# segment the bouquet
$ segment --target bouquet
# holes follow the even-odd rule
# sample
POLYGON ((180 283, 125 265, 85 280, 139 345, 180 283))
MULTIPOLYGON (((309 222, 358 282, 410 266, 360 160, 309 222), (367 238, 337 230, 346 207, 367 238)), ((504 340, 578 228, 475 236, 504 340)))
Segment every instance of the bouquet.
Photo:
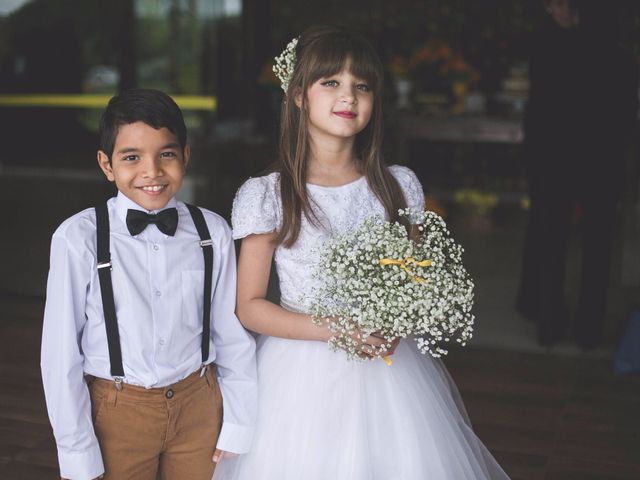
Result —
POLYGON ((454 241, 442 218, 432 211, 399 210, 399 215, 408 219, 416 238, 410 238, 406 227, 397 222, 391 223, 379 218, 369 218, 358 228, 333 238, 325 243, 320 254, 320 262, 315 275, 322 285, 312 300, 310 310, 315 323, 320 324, 328 320, 333 335, 329 343, 332 348, 345 350, 350 358, 359 357, 362 340, 374 333, 384 338, 386 343, 379 347, 372 347, 371 357, 381 357, 388 350, 393 339, 413 337, 422 353, 440 357, 448 352, 445 344, 454 341, 464 346, 472 335, 474 317, 471 312, 474 285, 462 263, 463 248, 454 241))

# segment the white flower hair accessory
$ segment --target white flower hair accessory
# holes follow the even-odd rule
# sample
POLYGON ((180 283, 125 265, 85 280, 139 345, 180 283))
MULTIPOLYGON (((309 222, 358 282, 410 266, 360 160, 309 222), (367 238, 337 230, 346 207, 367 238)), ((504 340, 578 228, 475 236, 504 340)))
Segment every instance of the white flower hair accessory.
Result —
POLYGON ((273 71, 280 81, 281 83, 281 87, 284 91, 286 93, 296 65, 296 47, 298 43, 298 36, 289 42, 287 46, 281 54, 275 58, 275 63, 273 67, 273 71))

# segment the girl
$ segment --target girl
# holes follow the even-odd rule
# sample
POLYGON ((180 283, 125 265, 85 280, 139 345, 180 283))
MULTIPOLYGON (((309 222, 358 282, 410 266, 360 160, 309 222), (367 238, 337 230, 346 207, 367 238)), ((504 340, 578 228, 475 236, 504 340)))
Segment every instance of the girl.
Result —
MULTIPOLYGON (((352 361, 342 352, 331 351, 326 344, 331 335, 327 326, 315 326, 306 312, 318 281, 312 277, 321 244, 334 233, 347 231, 374 214, 397 220, 397 210, 407 206, 423 208, 422 187, 413 172, 403 166, 386 167, 381 160, 382 115, 381 110, 382 68, 378 57, 367 42, 349 30, 327 27, 305 30, 295 48, 296 60, 290 56, 292 70, 282 108, 280 165, 276 173, 248 180, 237 193, 232 214, 234 237, 242 239, 238 270, 237 315, 246 328, 258 333, 259 417, 251 452, 243 456, 221 459, 214 478, 218 480, 354 480, 495 479, 508 478, 473 432, 456 389, 441 362, 419 353, 412 341, 396 342, 391 368, 382 361, 352 361), (276 264, 281 293, 280 306, 268 301, 266 296, 272 256, 276 264)), ((366 356, 369 346, 383 343, 373 335, 362 342, 362 354, 366 356)))

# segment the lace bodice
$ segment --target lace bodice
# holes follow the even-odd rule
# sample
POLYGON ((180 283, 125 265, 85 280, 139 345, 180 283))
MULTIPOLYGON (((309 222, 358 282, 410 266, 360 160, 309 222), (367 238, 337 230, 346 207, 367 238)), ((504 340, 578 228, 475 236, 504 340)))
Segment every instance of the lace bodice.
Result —
MULTIPOLYGON (((365 176, 353 182, 335 187, 327 187, 310 184, 307 185, 310 198, 315 212, 322 225, 318 227, 308 222, 303 214, 300 233, 295 244, 290 249, 279 245, 275 251, 275 262, 280 284, 281 300, 283 304, 304 310, 308 304, 318 281, 312 277, 318 261, 319 248, 326 239, 337 233, 341 233, 357 227, 367 218, 376 215, 385 216, 383 207, 368 186, 365 176)), ((273 173, 266 176, 253 178, 246 181, 238 191, 234 200, 232 216, 233 235, 235 239, 243 238, 251 234, 269 233, 278 229, 282 221, 282 209, 279 194, 279 173, 273 173)), ((409 206, 415 208, 423 208, 424 204, 423 190, 419 181, 414 173, 406 167, 394 165, 389 168, 391 172, 399 182, 409 206)))

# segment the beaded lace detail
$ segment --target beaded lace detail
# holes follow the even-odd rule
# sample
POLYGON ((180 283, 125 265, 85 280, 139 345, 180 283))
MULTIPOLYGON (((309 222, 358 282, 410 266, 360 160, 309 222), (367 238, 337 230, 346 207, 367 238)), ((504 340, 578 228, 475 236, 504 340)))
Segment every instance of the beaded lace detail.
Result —
MULTIPOLYGON (((308 192, 316 213, 322 225, 318 227, 310 224, 303 215, 300 234, 295 244, 290 249, 280 246, 275 249, 275 260, 283 303, 304 310, 317 285, 317 280, 312 278, 318 259, 319 249, 327 238, 337 233, 341 233, 359 226, 365 218, 375 215, 385 216, 384 208, 369 188, 365 178, 361 178, 352 182, 338 187, 326 187, 308 184, 308 192)), ((246 181, 238 191, 233 203, 232 222, 234 239, 243 238, 248 235, 272 232, 278 229, 282 221, 282 210, 279 195, 279 174, 273 173, 267 176, 252 178, 246 181)), ((394 165, 389 169, 399 182, 409 207, 424 208, 424 199, 422 186, 413 172, 406 167, 394 165)))

